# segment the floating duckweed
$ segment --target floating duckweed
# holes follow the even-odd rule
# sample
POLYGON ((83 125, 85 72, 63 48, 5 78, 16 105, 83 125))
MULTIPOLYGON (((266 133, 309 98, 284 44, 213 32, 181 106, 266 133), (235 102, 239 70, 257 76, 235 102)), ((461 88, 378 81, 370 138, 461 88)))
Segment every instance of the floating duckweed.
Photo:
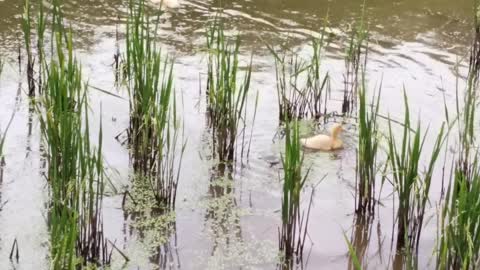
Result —
POLYGON ((158 206, 158 205, 154 199, 154 193, 150 188, 147 181, 142 180, 141 177, 136 177, 132 188, 130 192, 131 196, 131 199, 126 201, 125 210, 131 214, 133 218, 133 222, 132 226, 143 234, 144 243, 150 251, 152 251, 159 246, 168 242, 174 230, 175 216, 175 212, 158 206))

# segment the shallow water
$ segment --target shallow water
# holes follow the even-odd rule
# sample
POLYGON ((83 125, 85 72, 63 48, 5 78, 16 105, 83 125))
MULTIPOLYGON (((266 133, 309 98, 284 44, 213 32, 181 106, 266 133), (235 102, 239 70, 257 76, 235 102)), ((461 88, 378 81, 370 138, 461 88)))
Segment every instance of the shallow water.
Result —
MULTIPOLYGON (((152 239, 155 232, 139 233, 132 218, 125 215, 121 206, 122 194, 113 192, 104 201, 104 219, 107 235, 131 260, 127 265, 115 251, 113 269, 152 269, 155 265, 163 269, 275 269, 280 202, 279 165, 271 165, 279 160, 283 141, 276 137, 278 129, 274 61, 264 43, 276 45, 284 44, 302 54, 308 54, 308 44, 310 37, 318 34, 328 13, 332 40, 322 67, 332 75, 332 99, 329 109, 341 111, 340 97, 343 85, 345 32, 361 12, 360 1, 340 0, 317 0, 189 1, 184 0, 178 9, 168 11, 163 17, 159 39, 164 47, 175 59, 175 84, 183 103, 182 110, 188 142, 179 188, 176 216, 176 232, 160 250, 152 239), (221 2, 228 17, 227 29, 240 33, 243 41, 242 54, 246 60, 254 52, 251 101, 260 94, 249 161, 236 169, 233 182, 219 183, 211 178, 214 163, 210 151, 210 132, 206 126, 204 97, 199 90, 199 78, 205 82, 206 63, 203 52, 205 24, 221 2)), ((368 66, 368 78, 371 89, 382 81, 382 114, 401 119, 403 112, 402 87, 407 91, 412 111, 434 130, 442 123, 444 114, 443 99, 451 107, 455 101, 456 77, 455 66, 459 61, 461 74, 465 73, 464 60, 469 44, 472 12, 471 1, 429 0, 370 0, 367 10, 372 37, 368 66)), ((23 75, 19 75, 16 63, 18 45, 22 43, 20 28, 21 1, 0 0, 0 53, 8 62, 0 80, 0 127, 4 129, 13 111, 15 116, 6 141, 6 164, 3 182, 0 186, 0 204, 6 203, 0 213, 0 269, 48 269, 48 235, 46 221, 47 183, 41 173, 39 121, 29 107, 23 75), (11 246, 15 238, 19 241, 20 258, 18 262, 8 260, 11 246)), ((354 202, 355 128, 349 124, 345 135, 346 149, 335 153, 306 153, 306 164, 312 167, 308 186, 316 186, 310 221, 308 242, 306 247, 307 269, 352 269, 344 236, 357 239, 356 248, 365 252, 363 260, 369 269, 391 268, 391 241, 393 206, 389 190, 385 191, 379 213, 365 230, 354 224, 354 202), (369 238, 368 244, 358 239, 369 238)), ((63 6, 66 16, 75 32, 77 53, 90 84, 126 97, 126 90, 114 88, 113 55, 116 49, 116 29, 118 25, 122 50, 126 5, 120 0, 86 1, 70 1, 63 6)), ((101 105, 104 134, 104 154, 114 186, 120 191, 130 184, 129 151, 113 138, 128 126, 128 101, 91 90, 92 115, 99 118, 101 105)), ((434 267, 430 261, 436 237, 436 224, 433 217, 423 230, 419 257, 421 269, 434 267)), ((432 206, 427 210, 429 218, 434 216, 441 186, 438 176, 432 185, 432 206)), ((302 131, 304 136, 315 133, 310 123, 302 131)))

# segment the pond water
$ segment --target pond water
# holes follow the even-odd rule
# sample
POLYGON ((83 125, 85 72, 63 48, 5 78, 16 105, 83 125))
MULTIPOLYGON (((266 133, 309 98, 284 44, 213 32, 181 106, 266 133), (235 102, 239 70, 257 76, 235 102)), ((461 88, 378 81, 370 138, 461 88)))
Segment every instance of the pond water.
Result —
MULTIPOLYGON (((302 54, 308 54, 308 44, 312 36, 318 36, 328 14, 331 38, 322 67, 332 75, 332 95, 329 107, 332 111, 340 111, 345 69, 344 54, 349 26, 361 15, 361 1, 343 0, 270 0, 208 1, 182 0, 178 8, 167 11, 162 20, 159 38, 163 48, 175 58, 175 81, 188 141, 179 187, 176 217, 176 232, 165 244, 156 245, 154 232, 139 232, 135 227, 135 221, 122 210, 122 191, 130 184, 130 167, 128 149, 113 138, 128 127, 128 101, 94 90, 90 91, 93 123, 101 116, 103 120, 104 155, 113 187, 104 201, 104 223, 107 237, 131 259, 127 264, 115 250, 113 269, 275 269, 277 261, 277 228, 280 223, 281 189, 279 160, 283 142, 277 135, 279 129, 274 60, 266 45, 283 45, 302 54), (252 91, 248 99, 253 102, 258 91, 259 98, 258 110, 252 133, 251 153, 247 163, 237 167, 233 183, 216 183, 212 178, 211 136, 205 118, 204 91, 200 88, 205 79, 206 68, 204 31, 207 22, 218 6, 223 6, 229 33, 238 33, 242 39, 242 54, 244 61, 253 53, 252 91)), ((367 74, 371 91, 382 82, 382 114, 401 119, 403 112, 403 87, 406 91, 414 115, 420 116, 424 125, 429 125, 433 135, 444 119, 444 99, 449 107, 455 103, 457 64, 461 74, 465 74, 465 61, 471 38, 472 8, 470 0, 368 0, 366 9, 371 35, 367 74)), ((25 74, 19 74, 17 63, 18 46, 23 44, 20 23, 23 1, 3 0, 0 4, 0 53, 7 63, 0 79, 0 127, 4 129, 14 111, 14 117, 5 145, 5 172, 0 188, 0 204, 4 204, 0 214, 0 269, 48 269, 49 242, 46 219, 47 213, 48 185, 42 173, 39 121, 26 97, 25 74), (20 255, 19 262, 8 260, 13 240, 18 239, 20 255)), ((369 270, 392 268, 392 233, 394 206, 390 188, 385 191, 380 209, 371 223, 355 225, 354 204, 356 130, 353 125, 347 125, 345 135, 346 149, 333 153, 306 153, 306 166, 313 168, 308 180, 308 187, 315 186, 306 251, 306 269, 352 269, 344 236, 354 241, 357 250, 365 253, 362 260, 369 270)), ((76 51, 90 85, 127 97, 125 89, 114 87, 113 55, 116 51, 116 28, 119 32, 120 52, 123 48, 127 7, 125 1, 115 0, 65 1, 64 10, 69 23, 74 30, 76 51)), ((433 182, 427 221, 420 243, 419 264, 420 269, 434 268, 433 250, 437 233, 435 216, 441 187, 441 177, 436 177, 433 182)), ((301 135, 306 136, 325 129, 328 125, 315 128, 313 123, 304 123, 301 135)))

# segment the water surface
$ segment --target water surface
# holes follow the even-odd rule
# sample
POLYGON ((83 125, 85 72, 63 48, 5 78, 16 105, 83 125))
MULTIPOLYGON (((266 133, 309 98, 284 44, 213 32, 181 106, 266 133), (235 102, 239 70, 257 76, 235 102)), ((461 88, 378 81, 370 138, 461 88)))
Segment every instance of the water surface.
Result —
MULTIPOLYGON (((344 53, 351 24, 361 16, 361 1, 341 0, 318 0, 192 1, 182 1, 178 9, 170 10, 163 16, 159 38, 162 45, 175 60, 175 85, 182 102, 182 111, 188 143, 181 176, 176 215, 176 231, 163 246, 156 243, 152 232, 142 233, 135 227, 135 220, 121 209, 122 195, 111 190, 104 203, 104 217, 107 236, 132 259, 127 265, 115 251, 113 269, 150 269, 154 268, 179 269, 275 269, 277 260, 277 232, 280 204, 279 160, 283 142, 277 135, 278 129, 274 60, 265 45, 284 46, 303 55, 309 55, 308 45, 311 37, 318 36, 327 19, 330 43, 326 51, 323 69, 332 75, 332 95, 329 110, 341 111, 339 99, 343 91, 344 53), (211 154, 210 132, 205 121, 204 91, 199 89, 205 79, 204 29, 217 7, 222 7, 227 17, 227 27, 231 34, 238 33, 242 38, 242 56, 245 61, 254 53, 251 103, 259 93, 258 117, 254 123, 250 159, 242 166, 238 166, 231 181, 220 182, 212 176, 215 163, 211 154)), ((435 130, 443 120, 443 102, 454 105, 456 82, 456 65, 465 74, 463 64, 470 40, 472 9, 470 0, 399 0, 395 1, 369 0, 366 11, 372 37, 367 70, 371 90, 382 82, 382 113, 400 119, 403 113, 402 90, 407 91, 412 111, 435 130)), ((6 203, 0 214, 0 269, 48 269, 48 235, 46 221, 48 185, 42 174, 39 122, 26 97, 26 85, 17 68, 18 46, 23 44, 20 26, 22 1, 5 0, 0 2, 0 53, 8 62, 0 80, 0 127, 4 129, 13 111, 15 115, 6 143, 6 163, 4 179, 0 186, 0 204, 6 203), (7 260, 15 237, 20 245, 20 262, 7 260)), ((353 214, 354 204, 355 127, 347 124, 345 138, 347 148, 337 153, 306 153, 306 165, 312 167, 308 186, 316 186, 311 214, 306 255, 308 269, 351 269, 344 233, 352 240, 358 250, 365 254, 363 260, 369 269, 391 268, 391 238, 393 209, 391 189, 384 192, 383 204, 374 220, 369 223, 356 222, 353 214)), ((91 85, 128 97, 125 89, 114 87, 113 56, 116 50, 116 28, 119 32, 121 51, 125 30, 126 2, 118 0, 88 1, 69 1, 63 5, 66 16, 75 33, 77 54, 83 65, 85 76, 91 85)), ((104 138, 104 154, 114 186, 119 192, 131 185, 128 150, 113 138, 128 126, 128 105, 127 101, 91 90, 92 115, 98 118, 102 107, 104 138)), ((430 263, 436 235, 435 213, 441 185, 440 178, 436 178, 432 188, 432 206, 427 210, 429 219, 421 240, 420 269, 435 267, 430 263)), ((328 128, 307 123, 302 135, 309 135, 328 128)))

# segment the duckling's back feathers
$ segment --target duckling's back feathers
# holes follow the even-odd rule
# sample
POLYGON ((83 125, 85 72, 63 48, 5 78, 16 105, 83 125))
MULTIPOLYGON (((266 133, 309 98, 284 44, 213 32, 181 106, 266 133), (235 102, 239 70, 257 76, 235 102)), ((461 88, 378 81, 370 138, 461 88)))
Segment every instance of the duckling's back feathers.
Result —
POLYGON ((304 147, 317 150, 326 151, 330 151, 340 149, 343 147, 343 142, 339 139, 335 139, 330 136, 321 134, 309 138, 301 139, 300 140, 301 143, 304 147))

